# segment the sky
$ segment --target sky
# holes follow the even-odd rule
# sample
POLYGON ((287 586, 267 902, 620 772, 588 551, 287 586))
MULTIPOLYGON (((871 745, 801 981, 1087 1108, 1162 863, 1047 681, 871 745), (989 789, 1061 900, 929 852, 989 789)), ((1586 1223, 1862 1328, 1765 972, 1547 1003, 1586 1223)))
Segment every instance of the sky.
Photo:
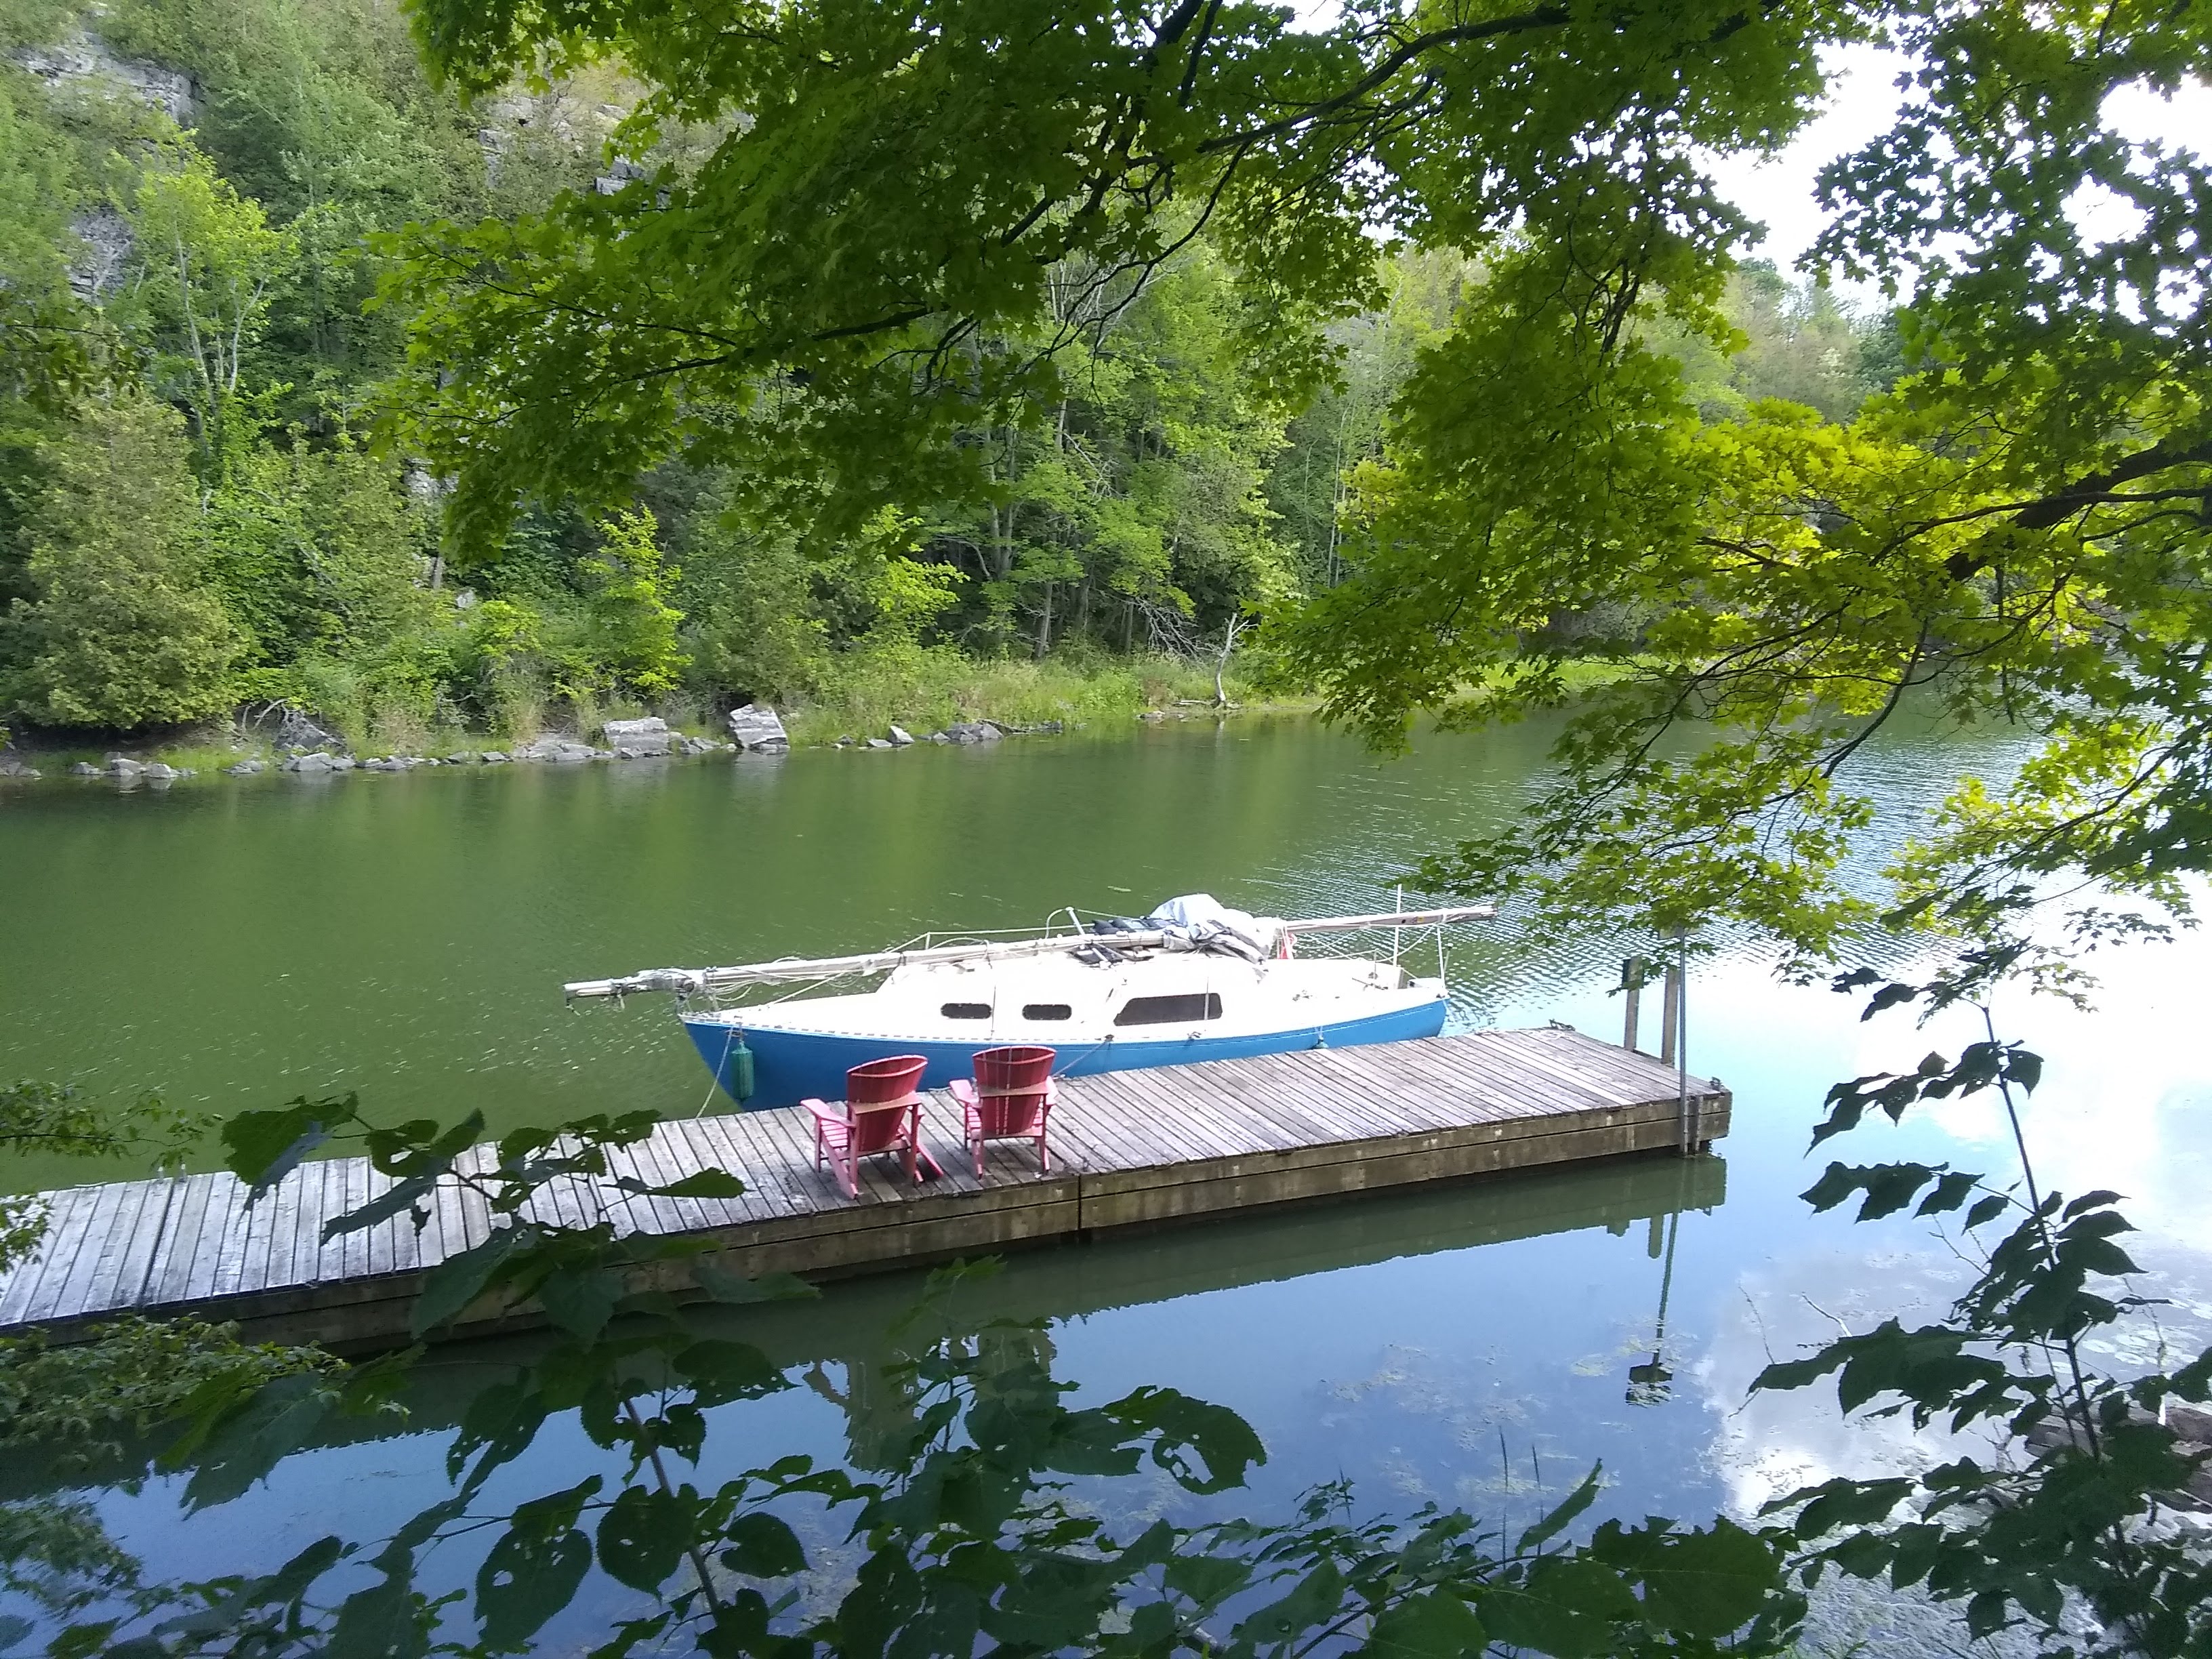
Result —
MULTIPOLYGON (((1824 223, 1815 197, 1816 174, 1828 161, 1859 148, 1887 130, 1900 100, 1895 83, 1908 60, 1898 53, 1863 44, 1835 48, 1823 58, 1831 81, 1823 112, 1774 159, 1762 162, 1746 156, 1711 157, 1711 169, 1728 198, 1765 226, 1765 240, 1746 252, 1790 270, 1815 240, 1824 223)), ((2202 150, 2212 143, 2212 88, 2199 82, 2170 101, 2141 88, 2124 88, 2106 100, 2106 124, 2131 141, 2160 140, 2170 147, 2202 150)), ((1298 28, 1328 28, 1340 15, 1340 0, 1291 0, 1298 28)), ((2092 225, 2117 204, 2083 201, 2075 205, 2092 225)), ((1878 296, 1873 289, 1838 283, 1838 292, 1847 299, 1872 303, 1878 296)))
MULTIPOLYGON (((1858 44, 1835 49, 1823 58, 1831 81, 1823 112, 1775 159, 1762 163, 1747 156, 1711 157, 1711 167, 1725 196, 1766 227, 1765 240, 1748 252, 1788 269, 1810 247, 1824 224, 1815 196, 1816 174, 1828 161, 1863 146, 1887 129, 1900 100, 1895 84, 1908 60, 1896 52, 1858 44)), ((2141 87, 2122 88, 2107 99, 2104 112, 2107 125, 2132 142, 2161 141, 2170 148, 2203 149, 2212 137, 2212 88, 2198 82, 2169 101, 2141 87)), ((2118 204, 2084 200, 2075 203, 2075 211, 2093 228, 2118 204)))

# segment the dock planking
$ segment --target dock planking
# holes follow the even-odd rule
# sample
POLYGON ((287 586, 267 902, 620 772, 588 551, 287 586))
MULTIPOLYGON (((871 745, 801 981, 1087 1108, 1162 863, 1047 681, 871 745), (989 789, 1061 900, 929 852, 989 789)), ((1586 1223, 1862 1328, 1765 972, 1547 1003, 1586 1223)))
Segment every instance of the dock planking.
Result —
MULTIPOLYGON (((942 1092, 925 1098, 924 1139, 944 1176, 910 1186, 893 1158, 864 1164, 856 1200, 814 1166, 811 1121, 793 1110, 665 1121, 642 1142, 612 1152, 613 1174, 660 1186, 710 1167, 738 1176, 747 1191, 730 1200, 623 1194, 611 1180, 563 1179, 535 1195, 525 1213, 550 1226, 613 1222, 618 1232, 707 1236, 727 1270, 822 1278, 1421 1183, 1701 1146, 1727 1133, 1731 1097, 1713 1081, 1692 1077, 1686 1120, 1672 1067, 1560 1026, 1305 1051, 1061 1079, 1045 1170, 1026 1142, 994 1143, 979 1179, 962 1143, 959 1107, 942 1092)), ((51 1194, 49 1230, 37 1254, 0 1279, 0 1332, 39 1328, 62 1340, 125 1314, 236 1320, 250 1338, 370 1347, 406 1340, 409 1309, 427 1271, 490 1237, 494 1220, 481 1196, 454 1182, 441 1186, 420 1231, 405 1212, 323 1243, 323 1224, 380 1194, 391 1184, 358 1158, 304 1164, 249 1207, 242 1183, 228 1173, 112 1183, 51 1194)), ((453 1328, 460 1334, 529 1322, 528 1312, 482 1307, 453 1328)))

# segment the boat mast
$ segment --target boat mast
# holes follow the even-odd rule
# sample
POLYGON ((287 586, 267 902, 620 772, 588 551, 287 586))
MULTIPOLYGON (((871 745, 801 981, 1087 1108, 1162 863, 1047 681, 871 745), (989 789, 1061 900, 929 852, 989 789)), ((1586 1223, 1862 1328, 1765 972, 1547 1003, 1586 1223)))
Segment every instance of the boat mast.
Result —
MULTIPOLYGON (((562 987, 566 998, 605 998, 660 991, 688 996, 714 989, 878 974, 910 965, 972 961, 1000 961, 1068 952, 1101 945, 1116 950, 1165 947, 1180 936, 1155 929, 1102 934, 1078 933, 1012 941, 984 942, 818 958, 791 958, 769 963, 695 969, 671 968, 641 970, 628 976, 570 982, 562 987)), ((1280 927, 1294 934, 1344 933, 1389 927, 1422 927, 1491 918, 1496 913, 1491 906, 1475 906, 1285 921, 1280 927)))

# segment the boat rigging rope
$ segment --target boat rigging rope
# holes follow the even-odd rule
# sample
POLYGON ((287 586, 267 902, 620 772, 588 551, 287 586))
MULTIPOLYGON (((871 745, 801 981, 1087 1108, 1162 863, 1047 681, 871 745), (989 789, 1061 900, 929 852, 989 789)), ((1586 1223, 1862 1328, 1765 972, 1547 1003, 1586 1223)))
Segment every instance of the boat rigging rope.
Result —
MULTIPOLYGON (((731 1054, 738 1039, 742 1036, 742 1029, 733 1024, 726 1027, 730 1035, 726 1039, 724 1050, 720 1064, 713 1069, 708 1091, 700 1106, 694 1113, 694 1118, 702 1116, 713 1102, 716 1091, 721 1087, 726 1073, 731 1054)), ((738 1102, 739 1107, 743 1109, 743 1102, 738 1102)))

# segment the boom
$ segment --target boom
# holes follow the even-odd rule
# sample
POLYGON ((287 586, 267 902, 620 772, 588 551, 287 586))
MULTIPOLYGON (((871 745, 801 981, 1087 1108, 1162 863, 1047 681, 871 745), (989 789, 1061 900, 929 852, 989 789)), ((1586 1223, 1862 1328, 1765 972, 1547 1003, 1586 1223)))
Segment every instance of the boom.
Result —
MULTIPOLYGON (((1073 933, 1010 941, 983 942, 817 958, 787 958, 769 963, 695 969, 671 968, 640 970, 628 976, 570 982, 562 987, 568 999, 617 997, 650 992, 666 992, 688 996, 714 989, 878 974, 908 965, 965 961, 999 961, 1073 951, 1089 945, 1104 945, 1117 949, 1159 948, 1175 943, 1181 937, 1162 928, 1104 934, 1073 933)), ((1424 927, 1493 917, 1493 907, 1474 906, 1283 921, 1280 929, 1291 934, 1344 933, 1384 927, 1424 927)))

